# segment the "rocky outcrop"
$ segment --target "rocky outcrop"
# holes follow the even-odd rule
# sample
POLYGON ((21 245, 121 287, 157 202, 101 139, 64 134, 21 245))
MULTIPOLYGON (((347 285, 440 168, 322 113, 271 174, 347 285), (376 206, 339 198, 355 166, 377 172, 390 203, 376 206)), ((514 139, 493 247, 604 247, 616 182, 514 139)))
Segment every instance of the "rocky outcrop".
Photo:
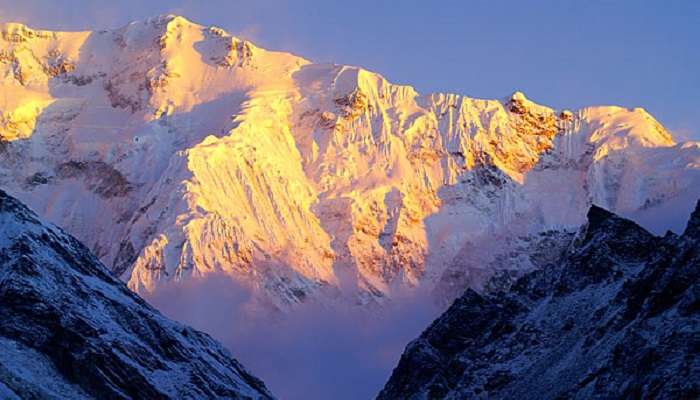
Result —
POLYGON ((57 399, 65 398, 138 399, 269 399, 273 397, 263 383, 248 372, 222 346, 207 335, 163 317, 117 279, 79 242, 56 227, 42 223, 36 215, 15 199, 0 190, 0 332, 0 398, 26 398, 57 399))
POLYGON ((410 343, 378 399, 562 399, 619 398, 690 399, 700 396, 700 238, 698 228, 700 205, 699 201, 684 234, 680 236, 670 233, 663 237, 654 236, 635 224, 596 206, 590 208, 585 226, 580 230, 567 251, 556 264, 535 271, 520 278, 509 290, 480 294, 469 289, 417 339, 410 343))

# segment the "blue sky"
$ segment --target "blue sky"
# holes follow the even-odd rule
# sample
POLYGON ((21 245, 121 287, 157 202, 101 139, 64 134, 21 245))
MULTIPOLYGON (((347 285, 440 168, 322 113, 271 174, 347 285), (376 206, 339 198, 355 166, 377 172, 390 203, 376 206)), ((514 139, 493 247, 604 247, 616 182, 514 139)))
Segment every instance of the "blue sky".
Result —
POLYGON ((315 61, 359 65, 382 74, 392 82, 410 84, 421 92, 446 91, 486 98, 503 97, 515 90, 522 90, 533 100, 559 108, 574 108, 587 105, 608 104, 645 107, 678 136, 700 138, 700 1, 688 0, 666 1, 461 1, 396 1, 374 0, 333 1, 310 0, 200 1, 131 0, 91 1, 64 0, 32 1, 0 0, 0 18, 52 29, 78 29, 116 27, 133 20, 170 12, 183 15, 198 23, 217 25, 254 41, 264 47, 293 52, 315 61))

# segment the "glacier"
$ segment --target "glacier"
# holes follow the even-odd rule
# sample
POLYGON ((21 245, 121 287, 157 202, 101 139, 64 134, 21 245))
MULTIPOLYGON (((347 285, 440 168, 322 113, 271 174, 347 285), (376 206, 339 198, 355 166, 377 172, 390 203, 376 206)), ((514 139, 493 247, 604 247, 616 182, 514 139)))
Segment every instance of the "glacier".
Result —
MULTIPOLYGON (((0 152, 0 185, 49 220, 76 236, 135 291, 142 294, 156 293, 160 287, 222 273, 254 293, 255 307, 286 312, 303 302, 374 307, 387 303, 404 288, 452 286, 482 288, 503 263, 490 262, 488 267, 455 264, 455 256, 471 252, 507 254, 515 239, 574 229, 585 221, 585 210, 594 203, 646 224, 654 230, 680 229, 683 221, 658 215, 683 215, 700 191, 700 143, 678 143, 646 110, 607 106, 558 111, 535 103, 519 92, 501 99, 485 100, 445 93, 419 94, 410 86, 392 84, 378 74, 358 67, 315 63, 292 54, 265 50, 215 27, 195 24, 180 16, 166 15, 132 23, 116 30, 61 32, 37 30, 15 23, 2 24, 0 44, 0 152)), ((435 290, 442 301, 451 301, 459 292, 435 290)))

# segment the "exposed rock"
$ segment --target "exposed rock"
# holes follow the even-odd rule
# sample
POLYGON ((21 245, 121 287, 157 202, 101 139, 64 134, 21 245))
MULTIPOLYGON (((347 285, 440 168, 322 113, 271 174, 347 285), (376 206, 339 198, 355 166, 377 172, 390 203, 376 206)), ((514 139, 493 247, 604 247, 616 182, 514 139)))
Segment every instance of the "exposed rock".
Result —
POLYGON ((0 315, 0 398, 18 398, 187 399, 218 398, 243 399, 266 399, 273 398, 263 383, 248 372, 219 344, 207 335, 167 319, 132 292, 109 272, 82 244, 56 227, 42 223, 36 215, 15 199, 0 190, 0 315))
POLYGON ((564 399, 617 398, 691 399, 700 395, 700 238, 697 231, 700 209, 700 201, 683 236, 655 237, 637 225, 594 205, 588 211, 588 223, 580 230, 572 247, 554 264, 523 276, 508 290, 485 294, 468 290, 416 340, 410 343, 378 399, 492 399, 564 399))
POLYGON ((77 161, 73 160, 60 164, 56 169, 56 176, 61 179, 78 178, 84 181, 92 191, 106 198, 126 196, 133 186, 118 170, 106 163, 99 161, 77 161))
POLYGON ((344 118, 351 120, 363 114, 368 106, 368 101, 367 96, 363 93, 361 89, 358 88, 345 96, 334 99, 334 102, 341 111, 344 118))

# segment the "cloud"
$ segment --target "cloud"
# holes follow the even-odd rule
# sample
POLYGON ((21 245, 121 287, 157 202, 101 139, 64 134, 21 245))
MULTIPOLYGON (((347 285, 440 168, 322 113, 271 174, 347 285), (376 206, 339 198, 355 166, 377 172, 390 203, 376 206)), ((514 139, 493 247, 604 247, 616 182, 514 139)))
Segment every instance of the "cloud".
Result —
POLYGON ((212 335, 226 345, 237 359, 263 380, 276 395, 285 399, 353 399, 374 397, 386 381, 408 342, 417 337, 439 312, 427 294, 405 293, 384 309, 369 311, 365 308, 332 307, 316 304, 306 304, 296 308, 286 316, 271 316, 253 306, 251 292, 224 276, 214 276, 206 279, 194 280, 167 287, 147 299, 168 316, 189 324, 212 335))

